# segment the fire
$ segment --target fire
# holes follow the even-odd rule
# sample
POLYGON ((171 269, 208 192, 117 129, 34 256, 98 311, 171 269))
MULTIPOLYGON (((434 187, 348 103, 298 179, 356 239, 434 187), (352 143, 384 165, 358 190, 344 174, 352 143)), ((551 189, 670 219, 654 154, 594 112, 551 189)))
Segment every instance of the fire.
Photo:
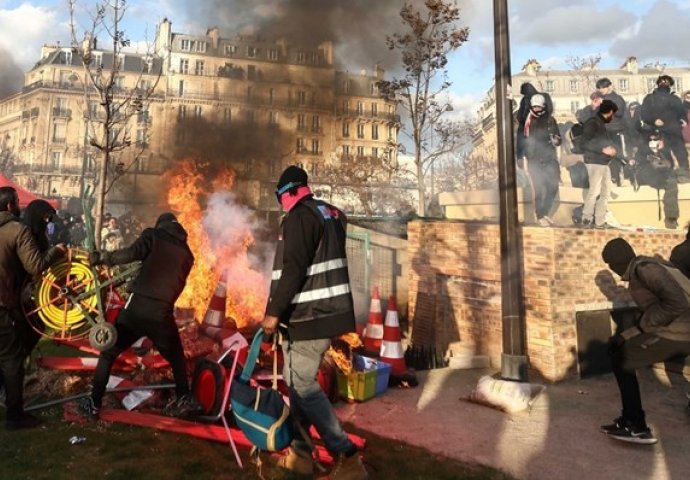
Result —
POLYGON ((252 266, 249 250, 254 243, 254 237, 248 225, 236 221, 234 214, 215 219, 210 213, 211 203, 217 199, 233 198, 231 193, 235 178, 234 170, 226 169, 214 173, 210 185, 201 171, 203 167, 190 160, 184 160, 172 171, 168 173, 168 185, 167 201, 188 233, 188 243, 195 257, 195 263, 184 290, 177 303, 177 307, 193 309, 196 321, 201 321, 206 311, 208 303, 223 269, 228 275, 228 298, 225 312, 240 328, 259 321, 263 316, 267 294, 268 280, 252 266))

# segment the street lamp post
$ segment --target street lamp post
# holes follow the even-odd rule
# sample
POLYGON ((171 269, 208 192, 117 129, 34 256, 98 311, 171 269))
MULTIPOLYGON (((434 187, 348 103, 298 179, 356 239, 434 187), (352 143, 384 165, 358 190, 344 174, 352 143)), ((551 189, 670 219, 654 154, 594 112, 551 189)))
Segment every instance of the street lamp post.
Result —
POLYGON ((500 243, 503 349, 501 361, 501 375, 503 379, 527 382, 527 366, 524 310, 522 306, 523 296, 521 278, 522 259, 517 209, 516 175, 513 130, 510 55, 507 0, 494 0, 495 74, 495 87, 498 145, 499 198, 500 212, 500 243))

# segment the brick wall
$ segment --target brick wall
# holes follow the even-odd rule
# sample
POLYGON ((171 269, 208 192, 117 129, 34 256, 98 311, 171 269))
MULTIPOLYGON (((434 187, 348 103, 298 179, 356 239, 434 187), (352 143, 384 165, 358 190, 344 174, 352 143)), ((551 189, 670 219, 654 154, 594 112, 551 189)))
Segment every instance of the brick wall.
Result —
MULTIPOLYGON (((673 246, 685 239, 682 232, 635 232, 561 228, 522 227, 524 305, 527 328, 527 351, 531 369, 548 380, 554 381, 576 375, 577 342, 575 324, 576 311, 605 309, 630 304, 630 299, 617 276, 608 271, 599 254, 607 240, 620 236, 627 239, 639 254, 668 256, 673 246)), ((408 223, 408 253, 410 264, 409 287, 409 313, 413 343, 435 346, 437 350, 444 351, 454 344, 472 347, 477 354, 489 355, 493 365, 499 366, 502 347, 499 226, 495 224, 457 221, 420 221, 408 223)))

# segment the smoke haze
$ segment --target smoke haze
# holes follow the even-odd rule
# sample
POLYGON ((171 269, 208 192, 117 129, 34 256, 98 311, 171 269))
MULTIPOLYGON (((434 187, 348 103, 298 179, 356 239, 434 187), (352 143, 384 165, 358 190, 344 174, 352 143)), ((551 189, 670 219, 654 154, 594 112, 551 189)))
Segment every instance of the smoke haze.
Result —
POLYGON ((21 90, 23 83, 23 71, 14 60, 10 52, 0 47, 0 99, 18 91, 21 90))

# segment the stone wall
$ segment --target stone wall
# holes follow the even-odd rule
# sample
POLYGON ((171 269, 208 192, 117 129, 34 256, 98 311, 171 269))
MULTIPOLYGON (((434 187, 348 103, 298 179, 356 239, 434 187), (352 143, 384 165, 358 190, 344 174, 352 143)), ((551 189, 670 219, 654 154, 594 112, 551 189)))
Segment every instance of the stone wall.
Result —
MULTIPOLYGON (((601 249, 608 240, 620 236, 627 239, 639 254, 668 256, 673 246, 685 239, 682 232, 639 232, 566 228, 522 227, 524 305, 527 328, 527 351, 531 369, 548 380, 554 381, 577 375, 577 343, 575 315, 580 311, 608 309, 630 305, 631 301, 618 277, 610 272, 601 260, 601 249)), ((477 355, 488 355, 493 365, 499 367, 502 349, 500 248, 499 225, 490 223, 455 221, 415 221, 408 224, 408 248, 410 265, 409 286, 409 316, 412 328, 412 341, 424 345, 433 345, 440 351, 460 345, 466 350, 469 346, 477 355)))

